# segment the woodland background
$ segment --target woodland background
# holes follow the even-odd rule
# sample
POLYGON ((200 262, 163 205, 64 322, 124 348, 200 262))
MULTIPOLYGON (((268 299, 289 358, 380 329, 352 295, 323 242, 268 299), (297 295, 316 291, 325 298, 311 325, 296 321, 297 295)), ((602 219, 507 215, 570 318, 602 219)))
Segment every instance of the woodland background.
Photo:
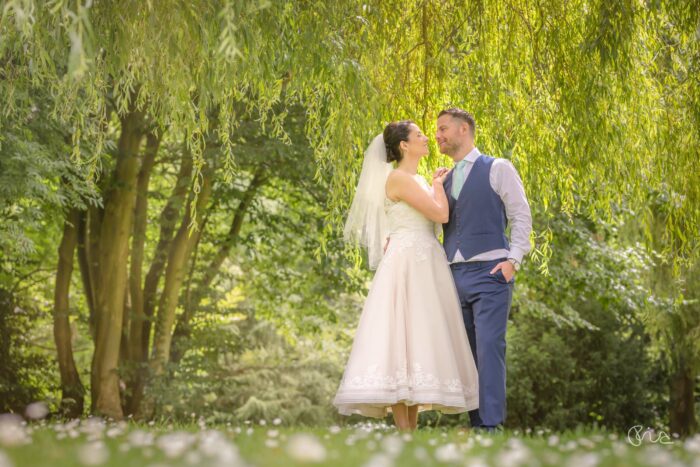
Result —
MULTIPOLYGON (((330 403, 339 381, 371 275, 360 253, 342 244, 342 224, 357 180, 364 148, 388 121, 411 117, 431 136, 438 111, 452 104, 470 110, 477 119, 477 144, 483 152, 512 160, 523 179, 534 217, 533 251, 519 274, 508 332, 508 428, 544 427, 561 430, 583 425, 624 431, 640 423, 685 435, 696 433, 700 390, 700 7, 696 1, 633 0, 369 1, 122 1, 6 0, 0 6, 0 412, 23 412, 28 403, 45 400, 53 416, 78 417, 96 414, 117 419, 226 422, 279 418, 288 425, 326 425, 340 422, 330 403)), ((422 425, 461 425, 467 418, 425 414, 422 425)), ((432 143, 422 174, 449 162, 432 143)))

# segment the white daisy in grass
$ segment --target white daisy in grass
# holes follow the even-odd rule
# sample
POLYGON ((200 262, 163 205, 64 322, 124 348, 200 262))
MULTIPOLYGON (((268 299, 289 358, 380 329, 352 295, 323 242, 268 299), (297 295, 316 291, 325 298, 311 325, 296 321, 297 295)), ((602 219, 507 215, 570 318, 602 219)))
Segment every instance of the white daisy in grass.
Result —
POLYGON ((565 464, 566 467, 595 467, 599 465, 601 461, 600 455, 596 453, 577 453, 568 458, 565 464))
POLYGON ((686 439, 683 446, 686 451, 695 454, 700 455, 700 434, 697 434, 694 436, 686 439))
POLYGON ((125 425, 120 423, 107 429, 105 433, 105 435, 109 438, 115 438, 124 434, 126 427, 125 425))
POLYGON ((134 447, 144 447, 154 445, 155 437, 154 433, 141 430, 136 430, 132 431, 127 435, 127 440, 130 445, 134 447))
POLYGON ((0 417, 0 445, 9 447, 10 446, 17 446, 27 444, 32 440, 26 430, 26 426, 21 417, 13 414, 2 414, 0 417))
POLYGON ((244 465, 243 461, 239 453, 238 449, 224 434, 217 430, 208 430, 200 433, 199 438, 199 451, 213 461, 215 465, 229 466, 244 465))
POLYGON ((639 460, 655 466, 669 466, 678 465, 678 463, 671 452, 665 446, 657 445, 647 445, 638 456, 639 460))
POLYGON ((403 449, 404 445, 404 441, 397 436, 393 435, 384 438, 381 443, 382 450, 390 456, 395 457, 399 456, 403 449))
POLYGON ((476 441, 483 447, 489 447, 493 445, 494 441, 493 439, 489 437, 485 437, 477 436, 476 441))
POLYGON ((394 459, 390 456, 385 453, 379 453, 372 456, 362 467, 394 467, 394 459))
POLYGON ((413 454, 414 458, 421 462, 428 463, 430 459, 430 456, 427 449, 422 446, 418 446, 414 449, 413 454))
MULTIPOLYGON (((102 439, 103 436, 106 429, 106 424, 104 420, 98 417, 90 417, 80 423, 79 432, 85 435, 89 441, 92 441, 102 439)), ((74 434, 78 433, 74 430, 69 430, 68 433, 71 438, 75 438, 74 434)))
POLYGON ((298 462, 309 462, 313 463, 326 461, 327 456, 327 452, 325 447, 317 437, 311 434, 303 433, 299 433, 290 437, 286 447, 287 454, 294 460, 298 462))
POLYGON ((532 452, 519 438, 511 438, 506 443, 505 449, 501 450, 497 456, 498 462, 497 460, 498 465, 506 465, 515 467, 528 464, 532 459, 532 452))
POLYGON ((109 459, 109 451, 105 443, 99 439, 95 441, 91 441, 80 446, 78 450, 77 456, 80 463, 86 466, 95 466, 103 464, 109 459))
POLYGON ((43 402, 35 402, 28 405, 25 410, 25 414, 29 419, 34 420, 39 420, 44 418, 48 415, 49 411, 48 406, 43 402))
POLYGON ((571 451, 575 450, 578 446, 578 443, 574 440, 570 440, 565 444, 561 446, 560 445, 560 450, 565 451, 571 451))
POLYGON ((184 432, 174 432, 165 434, 159 437, 156 442, 156 446, 169 458, 173 459, 179 457, 193 445, 195 438, 193 434, 184 432))
POLYGON ((455 443, 448 443, 437 448, 434 453, 435 459, 443 463, 453 462, 457 462, 462 459, 462 455, 458 447, 455 443))
POLYGON ((14 467, 14 465, 10 458, 2 451, 0 451, 0 467, 14 467))
POLYGON ((489 467, 489 465, 484 458, 479 456, 479 457, 468 458, 466 461, 466 467, 489 467))

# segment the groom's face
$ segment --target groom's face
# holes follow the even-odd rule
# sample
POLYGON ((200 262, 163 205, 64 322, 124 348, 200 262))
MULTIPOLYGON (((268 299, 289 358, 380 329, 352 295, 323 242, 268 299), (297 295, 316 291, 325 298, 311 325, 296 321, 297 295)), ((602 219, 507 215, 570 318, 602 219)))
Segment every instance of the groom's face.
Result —
POLYGON ((438 118, 437 123, 436 140, 441 153, 452 156, 458 156, 463 147, 467 143, 468 131, 467 124, 460 119, 447 114, 438 118))

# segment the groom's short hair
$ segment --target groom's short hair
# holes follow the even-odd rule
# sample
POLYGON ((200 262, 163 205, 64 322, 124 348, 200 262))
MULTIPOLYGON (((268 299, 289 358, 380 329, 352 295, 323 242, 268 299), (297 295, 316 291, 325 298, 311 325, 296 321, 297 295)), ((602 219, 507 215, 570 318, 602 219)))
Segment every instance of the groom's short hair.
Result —
POLYGON ((441 111, 438 116, 438 118, 444 115, 450 115, 454 118, 460 119, 464 121, 469 125, 472 136, 476 135, 475 134, 475 120, 473 116, 468 112, 462 109, 456 107, 452 107, 441 111))

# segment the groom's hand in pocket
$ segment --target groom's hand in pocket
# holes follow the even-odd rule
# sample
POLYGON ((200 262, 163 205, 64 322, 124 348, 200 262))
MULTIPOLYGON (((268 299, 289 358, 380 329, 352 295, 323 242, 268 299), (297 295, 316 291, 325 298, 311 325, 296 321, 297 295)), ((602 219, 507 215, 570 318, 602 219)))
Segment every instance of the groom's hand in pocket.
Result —
POLYGON ((506 260, 497 264, 492 270, 489 274, 494 274, 498 271, 501 270, 502 273, 507 282, 510 282, 513 278, 515 274, 515 270, 514 266, 510 261, 506 260))

